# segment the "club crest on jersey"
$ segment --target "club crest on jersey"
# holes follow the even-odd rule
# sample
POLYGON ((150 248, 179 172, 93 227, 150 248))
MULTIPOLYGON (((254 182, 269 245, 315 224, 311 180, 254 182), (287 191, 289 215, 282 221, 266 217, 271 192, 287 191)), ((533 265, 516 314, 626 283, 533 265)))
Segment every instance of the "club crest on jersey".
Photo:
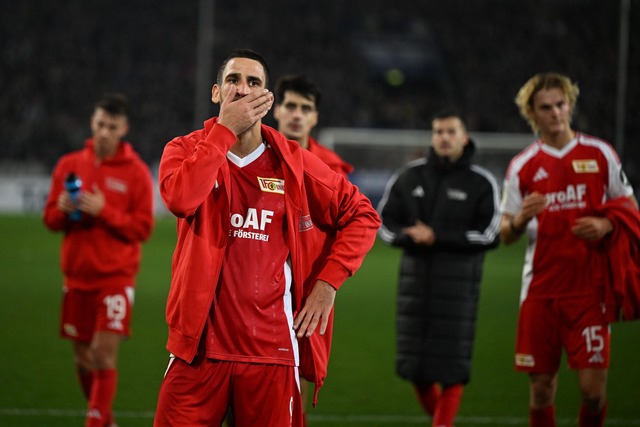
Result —
POLYGON ((599 172, 599 168, 598 164, 596 160, 573 160, 572 162, 573 168, 575 173, 595 173, 599 172))
POLYGON ((284 194, 284 180, 276 178, 269 178, 257 177, 260 187, 261 191, 271 193, 284 194))

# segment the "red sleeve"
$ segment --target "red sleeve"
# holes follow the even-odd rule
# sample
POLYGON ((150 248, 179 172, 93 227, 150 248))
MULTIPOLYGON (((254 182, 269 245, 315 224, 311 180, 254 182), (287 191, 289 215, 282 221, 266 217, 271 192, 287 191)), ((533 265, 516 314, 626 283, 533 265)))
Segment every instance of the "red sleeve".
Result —
POLYGON ((313 161, 306 161, 305 166, 305 177, 308 187, 309 207, 315 222, 330 229, 336 230, 335 239, 326 255, 326 261, 316 277, 329 283, 334 287, 338 289, 346 279, 355 273, 362 263, 366 254, 374 244, 377 232, 381 224, 379 216, 368 198, 344 177, 338 174, 328 173, 326 166, 320 167, 315 166, 313 161))
POLYGON ((136 172, 133 174, 134 178, 129 181, 132 188, 133 210, 130 211, 109 205, 105 205, 97 218, 104 223, 109 230, 126 241, 133 242, 139 242, 147 240, 151 233, 154 221, 153 212, 153 184, 151 176, 147 166, 140 161, 136 163, 136 172))
POLYGON ((226 164, 226 154, 230 148, 236 141, 236 135, 223 125, 215 124, 206 135, 203 130, 195 132, 185 137, 176 138, 166 145, 159 165, 159 187, 161 196, 168 209, 178 217, 185 217, 193 215, 197 209, 204 201, 214 187, 218 173, 223 164, 226 164))
POLYGON ((46 227, 53 231, 59 231, 64 229, 68 222, 67 215, 58 209, 57 204, 58 197, 61 192, 64 191, 65 167, 65 161, 63 157, 56 165, 53 171, 49 190, 43 213, 43 221, 46 227))

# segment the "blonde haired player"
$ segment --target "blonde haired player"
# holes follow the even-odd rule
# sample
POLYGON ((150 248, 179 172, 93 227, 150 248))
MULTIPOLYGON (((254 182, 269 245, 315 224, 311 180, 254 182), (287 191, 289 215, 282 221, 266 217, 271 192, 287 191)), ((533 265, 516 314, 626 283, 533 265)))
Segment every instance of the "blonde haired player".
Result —
POLYGON ((620 197, 628 197, 637 205, 616 153, 606 141, 572 130, 571 121, 579 93, 578 86, 567 77, 556 73, 536 74, 525 83, 516 96, 515 102, 539 139, 512 159, 505 179, 502 205, 501 240, 506 244, 513 243, 526 233, 528 242, 522 279, 521 301, 517 333, 515 363, 516 369, 528 373, 530 381, 530 427, 555 426, 554 402, 558 384, 557 375, 563 349, 567 352, 569 368, 576 370, 582 401, 579 413, 579 427, 602 426, 606 415, 606 387, 610 353, 610 334, 607 314, 604 309, 602 294, 604 279, 600 266, 604 264, 603 253, 594 246, 614 229, 611 220, 594 214, 595 209, 605 201, 620 197))

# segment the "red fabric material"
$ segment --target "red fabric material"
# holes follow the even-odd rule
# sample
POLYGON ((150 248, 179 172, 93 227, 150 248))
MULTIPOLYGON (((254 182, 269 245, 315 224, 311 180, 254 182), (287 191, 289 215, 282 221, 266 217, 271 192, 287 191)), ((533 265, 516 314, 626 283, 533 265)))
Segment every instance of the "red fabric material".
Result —
POLYGON ((295 368, 281 365, 266 365, 221 361, 197 357, 191 365, 177 358, 173 361, 162 383, 154 420, 154 427, 187 426, 220 426, 225 417, 228 425, 239 427, 268 426, 284 426, 303 427, 302 405, 295 368))
POLYGON ((85 427, 102 427, 107 426, 113 422, 112 411, 112 406, 116 391, 117 383, 117 369, 108 369, 106 370, 98 370, 94 371, 94 376, 89 405, 88 415, 86 420, 85 427))
POLYGON ((433 427, 452 427, 457 414, 463 392, 463 384, 458 384, 452 386, 443 388, 440 398, 437 405, 432 423, 433 427))
POLYGON ((121 142, 119 150, 113 158, 100 161, 95 156, 92 139, 88 139, 84 148, 61 157, 53 171, 50 189, 43 213, 43 221, 51 231, 64 231, 61 253, 61 265, 64 276, 65 286, 69 288, 90 289, 114 285, 133 286, 141 257, 141 243, 150 236, 153 225, 153 184, 149 169, 134 151, 129 143, 121 142), (105 206, 96 219, 85 214, 79 222, 71 221, 66 214, 57 208, 58 195, 64 190, 64 181, 71 171, 82 180, 82 190, 92 191, 96 185, 105 196, 105 206))
POLYGON ((309 143, 308 150, 312 153, 317 156, 334 171, 347 177, 347 175, 353 171, 354 167, 339 157, 339 155, 329 148, 322 145, 312 137, 309 137, 309 143))
POLYGON ((89 343, 97 331, 107 331, 127 337, 131 337, 131 328, 134 292, 132 286, 114 286, 92 291, 73 289, 66 289, 64 293, 61 313, 60 336, 72 340, 89 343))
POLYGON ((614 229, 602 242, 601 249, 605 251, 607 260, 608 282, 605 287, 605 300, 611 323, 622 320, 627 321, 640 319, 640 214, 631 199, 624 197, 620 197, 607 202, 597 209, 596 215, 605 216, 613 223, 614 229))
POLYGON ((586 408, 584 404, 581 405, 579 413, 578 426, 581 427, 603 427, 606 416, 607 410, 607 405, 606 401, 604 405, 599 412, 593 412, 586 408))
MULTIPOLYGON (((229 170, 226 154, 236 140, 236 136, 214 118, 205 122, 205 127, 188 135, 176 138, 166 145, 160 164, 159 173, 160 194, 169 210, 177 217, 177 242, 172 264, 172 281, 166 311, 169 334, 167 349, 181 359, 191 363, 195 355, 207 315, 214 300, 215 286, 218 280, 229 231, 229 170)), ((342 176, 334 173, 318 158, 270 127, 262 125, 262 136, 282 161, 286 190, 287 226, 294 286, 294 308, 299 311, 317 279, 322 279, 337 289, 357 270, 374 242, 380 220, 370 201, 342 176), (336 238, 332 245, 327 244, 332 238, 336 238)), ((317 331, 311 337, 300 340, 300 370, 303 377, 317 385, 313 403, 317 402, 317 390, 322 384, 326 375, 331 342, 331 324, 327 333, 321 337, 317 331)))
POLYGON ((416 394, 421 405, 428 415, 433 417, 435 413, 441 394, 441 390, 438 384, 433 383, 427 386, 415 385, 416 394))
POLYGON ((530 423, 530 427, 556 427, 555 412, 555 407, 552 405, 547 407, 538 409, 530 408, 529 413, 530 423))
POLYGON ((93 379, 93 371, 87 372, 77 372, 78 379, 82 390, 85 397, 88 402, 89 400, 92 387, 93 379))

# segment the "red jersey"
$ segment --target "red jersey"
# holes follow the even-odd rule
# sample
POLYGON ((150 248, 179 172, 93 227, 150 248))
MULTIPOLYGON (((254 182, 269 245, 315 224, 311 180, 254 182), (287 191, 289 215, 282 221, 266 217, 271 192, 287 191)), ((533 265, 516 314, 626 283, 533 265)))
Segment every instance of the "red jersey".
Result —
POLYGON ((64 232, 61 254, 61 261, 65 286, 70 288, 93 289, 111 285, 133 286, 141 257, 141 242, 149 238, 153 225, 153 186, 150 170, 135 152, 129 143, 121 142, 118 151, 114 157, 100 161, 96 158, 92 139, 88 139, 84 148, 66 155, 60 159, 53 172, 50 189, 43 214, 43 221, 50 230, 64 232), (64 181, 71 171, 82 180, 82 190, 92 191, 96 185, 105 196, 105 206, 96 218, 84 215, 80 221, 71 221, 66 214, 57 208, 58 195, 64 190, 64 181))
POLYGON ((229 160, 231 195, 229 240, 216 293, 216 304, 212 307, 202 343, 207 358, 253 363, 265 363, 298 366, 298 348, 293 325, 291 285, 291 269, 287 262, 289 253, 286 236, 283 171, 279 161, 271 148, 263 144, 247 157, 240 158, 229 152, 226 156, 229 160))
MULTIPOLYGON (((235 134, 212 118, 206 121, 203 128, 174 139, 165 146, 159 169, 159 183, 160 193, 167 207, 177 218, 177 241, 172 264, 172 280, 167 301, 166 317, 169 328, 167 350, 189 363, 194 360, 210 310, 215 301, 230 230, 231 200, 234 196, 229 185, 231 173, 227 153, 237 140, 235 134)), ((358 269, 365 255, 374 243, 380 220, 370 201, 342 176, 333 172, 317 157, 272 128, 261 124, 261 133, 278 157, 286 184, 284 201, 287 244, 290 252, 294 310, 300 310, 317 280, 324 280, 337 289, 358 269)), ((300 350, 300 372, 307 380, 315 382, 317 391, 326 377, 332 333, 333 319, 330 315, 326 333, 321 336, 317 331, 309 337, 298 339, 300 350)))
POLYGON ((602 253, 596 250, 594 245, 575 236, 570 230, 577 218, 595 215, 595 209, 605 201, 620 196, 633 196, 633 190, 624 176, 618 156, 609 144, 597 138, 578 133, 575 138, 559 150, 544 144, 539 140, 517 155, 510 163, 505 179, 502 212, 513 216, 519 211, 524 197, 530 193, 537 192, 545 194, 547 203, 545 209, 528 223, 527 229, 528 243, 523 274, 521 302, 528 298, 552 298, 593 294, 605 281, 600 275, 601 268, 589 268, 605 262, 602 253))

